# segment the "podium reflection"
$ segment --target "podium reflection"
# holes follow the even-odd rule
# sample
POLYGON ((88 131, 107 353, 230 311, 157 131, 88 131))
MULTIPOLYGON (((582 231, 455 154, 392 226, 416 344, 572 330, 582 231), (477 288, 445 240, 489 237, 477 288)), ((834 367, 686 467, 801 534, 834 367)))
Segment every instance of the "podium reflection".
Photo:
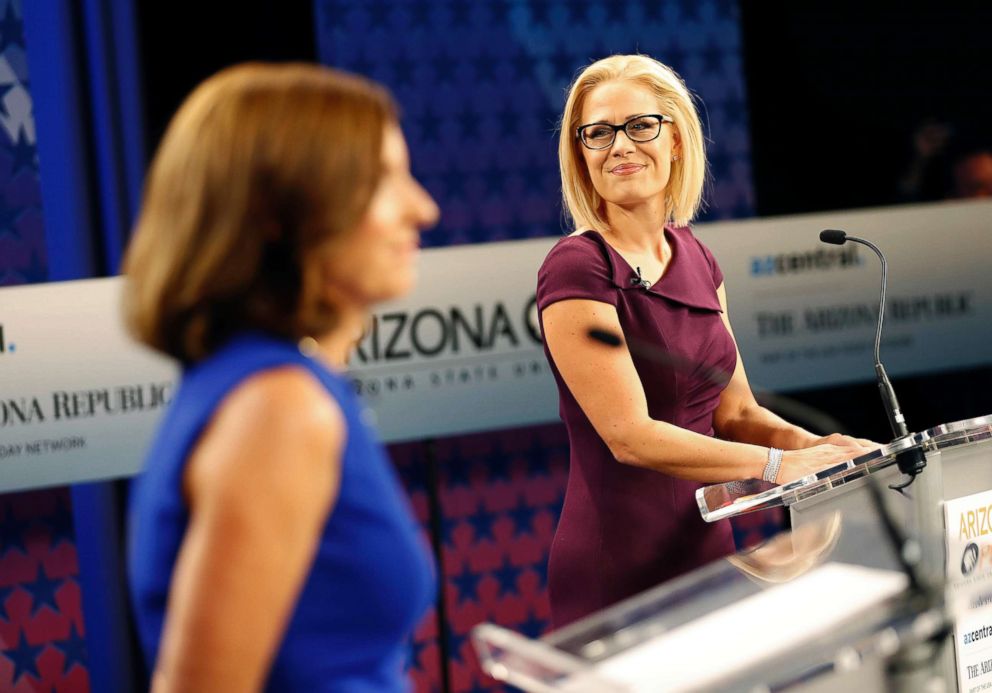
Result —
POLYGON ((749 579, 760 585, 780 584, 794 579, 823 564, 830 556, 842 533, 841 513, 835 512, 817 521, 780 534, 750 550, 745 550, 727 558, 728 562, 749 579))

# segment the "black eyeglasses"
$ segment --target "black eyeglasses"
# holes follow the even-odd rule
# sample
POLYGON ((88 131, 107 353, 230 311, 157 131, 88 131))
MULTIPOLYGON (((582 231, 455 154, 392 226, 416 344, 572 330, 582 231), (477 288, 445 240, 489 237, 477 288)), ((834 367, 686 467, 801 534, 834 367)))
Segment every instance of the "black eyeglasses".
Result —
POLYGON ((636 116, 619 125, 603 122, 598 122, 579 126, 576 130, 576 137, 588 148, 594 150, 601 150, 612 146, 618 131, 623 130, 629 139, 636 142, 648 142, 658 137, 663 123, 674 123, 673 118, 667 115, 655 114, 646 114, 636 116))

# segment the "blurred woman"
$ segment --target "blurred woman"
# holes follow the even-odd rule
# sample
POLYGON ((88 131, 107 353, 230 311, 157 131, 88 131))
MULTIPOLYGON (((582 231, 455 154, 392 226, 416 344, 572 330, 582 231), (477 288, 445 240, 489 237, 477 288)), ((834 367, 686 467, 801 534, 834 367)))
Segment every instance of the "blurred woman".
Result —
POLYGON ((707 524, 701 519, 693 494, 701 483, 760 477, 779 484, 867 450, 856 440, 836 435, 823 439, 788 423, 757 404, 750 389, 729 323, 722 273, 714 257, 687 227, 700 205, 706 166, 703 135, 691 96, 680 78, 669 68, 647 56, 612 56, 588 66, 570 87, 562 119, 559 153, 564 202, 576 229, 552 248, 539 272, 537 297, 546 352, 559 388, 561 413, 570 437, 570 471, 563 511, 550 552, 549 585, 553 624, 558 627, 734 551, 730 522, 707 524), (594 341, 588 335, 595 328, 648 343, 693 367, 679 368, 594 341), (726 387, 711 375, 715 369, 731 377, 726 387))
POLYGON ((438 208, 410 174, 406 148, 391 98, 382 88, 361 78, 314 66, 249 64, 225 70, 196 88, 172 120, 151 168, 136 232, 126 258, 125 316, 137 339, 182 363, 182 380, 132 493, 128 564, 132 601, 154 691, 302 690, 405 691, 405 644, 435 590, 430 561, 397 480, 342 367, 375 303, 405 295, 413 285, 420 229, 437 222, 438 208))

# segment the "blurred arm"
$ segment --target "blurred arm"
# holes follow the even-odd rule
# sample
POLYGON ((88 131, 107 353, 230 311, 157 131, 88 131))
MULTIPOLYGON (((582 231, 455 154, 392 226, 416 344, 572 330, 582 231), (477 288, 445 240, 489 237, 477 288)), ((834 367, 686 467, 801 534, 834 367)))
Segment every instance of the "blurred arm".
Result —
POLYGON ((153 693, 261 690, 311 565, 328 515, 336 499, 340 478, 340 460, 347 430, 340 409, 313 376, 298 368, 288 367, 265 372, 249 379, 226 397, 192 454, 185 473, 184 489, 190 508, 190 522, 175 566, 163 636, 152 684, 153 693))

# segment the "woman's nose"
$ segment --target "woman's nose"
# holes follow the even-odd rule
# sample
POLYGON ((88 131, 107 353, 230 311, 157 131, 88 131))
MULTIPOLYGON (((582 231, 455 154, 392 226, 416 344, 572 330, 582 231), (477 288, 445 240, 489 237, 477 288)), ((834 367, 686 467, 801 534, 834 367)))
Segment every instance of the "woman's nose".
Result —
POLYGON ((439 219, 440 213, 439 207, 429 193, 420 183, 415 181, 414 200, 414 208, 417 224, 421 228, 428 228, 436 225, 439 219))
POLYGON ((620 129, 616 132, 615 137, 610 149, 611 153, 615 155, 631 151, 635 148, 634 142, 630 139, 625 130, 620 129))

